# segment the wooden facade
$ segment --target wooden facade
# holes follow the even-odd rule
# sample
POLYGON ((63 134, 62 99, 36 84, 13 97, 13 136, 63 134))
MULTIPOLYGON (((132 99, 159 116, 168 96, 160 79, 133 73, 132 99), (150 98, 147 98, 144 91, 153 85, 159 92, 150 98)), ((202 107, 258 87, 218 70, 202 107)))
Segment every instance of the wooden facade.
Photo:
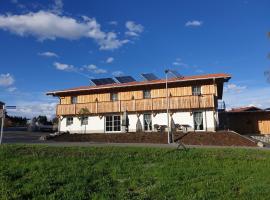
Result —
POLYGON ((221 126, 223 128, 233 130, 239 133, 244 134, 258 134, 269 135, 270 133, 270 112, 268 111, 252 111, 250 112, 223 112, 219 114, 219 118, 222 123, 221 126))
MULTIPOLYGON (((89 94, 79 94, 77 97, 77 103, 81 104, 82 103, 106 102, 107 102, 111 100, 111 95, 110 91, 105 93, 89 94)), ((122 91, 118 92, 118 100, 122 101, 129 100, 138 100, 143 99, 143 90, 136 90, 134 91, 122 91)), ((186 87, 181 87, 169 88, 168 92, 170 97, 192 96, 192 86, 184 86, 186 87)), ((217 92, 216 85, 201 85, 202 95, 207 95, 211 94, 217 96, 217 92)), ((160 89, 151 89, 151 98, 162 98, 166 97, 166 91, 165 87, 160 89)), ((71 104, 71 96, 61 96, 60 99, 60 104, 71 104)))
MULTIPOLYGON (((126 100, 110 101, 105 101, 99 102, 99 101, 87 103, 67 104, 59 104, 57 107, 57 115, 77 115, 82 108, 87 108, 91 114, 97 114, 112 113, 123 112, 127 110, 129 112, 133 112, 156 111, 162 111, 166 110, 167 106, 167 100, 164 96, 159 98, 141 99, 126 100)), ((207 94, 209 95, 193 96, 169 97, 169 110, 186 110, 207 108, 210 109, 214 109, 217 103, 214 94, 207 94)))
MULTIPOLYGON (((108 113, 117 113, 126 111, 135 113, 152 112, 164 112, 167 108, 167 93, 165 80, 156 80, 152 81, 138 82, 132 83, 82 87, 66 90, 52 92, 46 93, 49 95, 58 96, 60 101, 56 112, 58 116, 77 115, 83 107, 88 109, 90 115, 102 115, 108 113), (76 96, 76 103, 72 105, 72 98, 76 96), (117 93, 117 98, 112 100, 112 94, 114 94, 117 93), (147 90, 148 97, 144 97, 144 91, 147 90)), ((182 111, 188 111, 201 109, 216 110, 217 106, 217 101, 222 98, 223 88, 223 83, 229 80, 230 76, 226 74, 212 74, 208 75, 193 76, 176 79, 172 79, 168 80, 168 87, 169 109, 171 112, 182 111), (196 94, 192 91, 194 86, 200 87, 200 93, 196 94)))

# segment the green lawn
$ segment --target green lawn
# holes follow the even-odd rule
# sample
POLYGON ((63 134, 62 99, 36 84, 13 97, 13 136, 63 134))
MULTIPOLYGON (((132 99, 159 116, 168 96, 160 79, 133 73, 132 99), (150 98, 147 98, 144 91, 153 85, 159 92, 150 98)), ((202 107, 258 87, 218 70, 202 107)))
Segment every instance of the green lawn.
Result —
POLYGON ((190 149, 186 151, 170 149, 118 147, 59 147, 15 145, 2 145, 0 149, 0 199, 108 199, 231 199, 270 199, 270 151, 235 149, 190 149))

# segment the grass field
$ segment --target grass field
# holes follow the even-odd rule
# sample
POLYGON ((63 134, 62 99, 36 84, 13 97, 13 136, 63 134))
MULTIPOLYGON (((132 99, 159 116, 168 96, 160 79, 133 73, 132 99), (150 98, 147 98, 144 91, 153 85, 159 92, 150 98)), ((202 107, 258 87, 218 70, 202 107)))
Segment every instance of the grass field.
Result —
POLYGON ((108 199, 270 199, 270 151, 237 149, 190 149, 186 151, 170 149, 118 147, 58 147, 11 145, 2 145, 0 149, 0 199, 108 199))

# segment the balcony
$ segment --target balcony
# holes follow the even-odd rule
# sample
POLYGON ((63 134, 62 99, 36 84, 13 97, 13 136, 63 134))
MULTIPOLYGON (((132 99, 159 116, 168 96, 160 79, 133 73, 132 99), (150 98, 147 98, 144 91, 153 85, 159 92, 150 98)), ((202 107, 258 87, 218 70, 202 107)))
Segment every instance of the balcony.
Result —
MULTIPOLYGON (((164 97, 162 98, 141 99, 135 100, 129 100, 101 102, 84 103, 76 104, 61 104, 57 105, 57 115, 75 115, 79 114, 80 110, 83 108, 87 108, 91 114, 101 114, 122 112, 126 111, 130 112, 165 111, 167 108, 167 99, 164 97)), ((215 96, 211 94, 212 95, 192 96, 170 97, 169 100, 169 110, 183 110, 200 109, 204 109, 215 108, 217 104, 215 96)))

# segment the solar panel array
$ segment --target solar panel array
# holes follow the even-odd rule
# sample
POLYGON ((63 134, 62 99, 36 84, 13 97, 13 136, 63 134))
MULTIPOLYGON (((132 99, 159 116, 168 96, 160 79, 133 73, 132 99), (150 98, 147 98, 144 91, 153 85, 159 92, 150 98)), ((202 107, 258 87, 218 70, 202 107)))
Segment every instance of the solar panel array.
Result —
POLYGON ((96 86, 100 85, 104 85, 116 83, 114 79, 110 78, 102 78, 98 79, 91 79, 91 82, 95 84, 96 86))
POLYGON ((124 83, 135 82, 136 80, 131 76, 119 76, 114 78, 120 83, 124 83))
POLYGON ((155 80, 159 80, 159 78, 155 75, 152 73, 144 73, 140 75, 146 80, 149 81, 155 80))
POLYGON ((178 71, 174 70, 169 70, 170 73, 177 78, 182 78, 183 77, 178 71))
MULTIPOLYGON (((131 76, 118 76, 113 78, 109 78, 91 79, 91 81, 92 83, 97 86, 102 85, 112 84, 119 83, 125 83, 136 82, 136 80, 131 76)), ((155 74, 151 73, 142 73, 141 75, 144 79, 148 81, 159 80, 159 79, 155 74)), ((167 71, 177 78, 182 78, 183 76, 176 71, 174 70, 167 71)))

